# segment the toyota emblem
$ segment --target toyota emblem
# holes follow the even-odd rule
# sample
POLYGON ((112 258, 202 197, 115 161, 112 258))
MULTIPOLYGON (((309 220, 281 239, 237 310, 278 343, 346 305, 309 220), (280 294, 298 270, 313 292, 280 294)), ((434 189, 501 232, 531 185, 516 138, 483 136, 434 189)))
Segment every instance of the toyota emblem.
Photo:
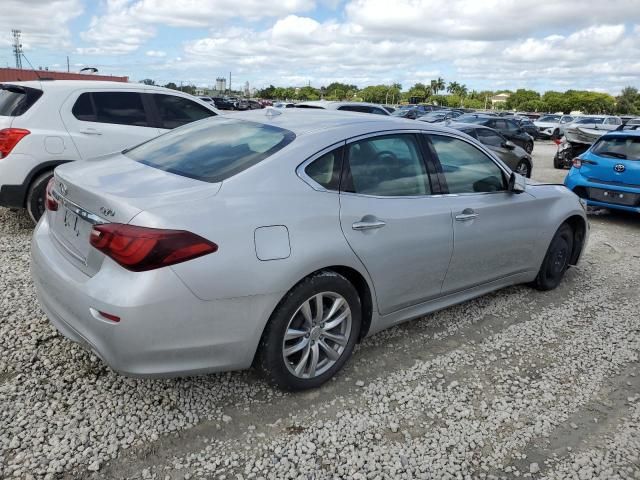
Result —
POLYGON ((621 164, 617 164, 614 166, 614 170, 619 173, 621 173, 625 171, 625 165, 621 164))

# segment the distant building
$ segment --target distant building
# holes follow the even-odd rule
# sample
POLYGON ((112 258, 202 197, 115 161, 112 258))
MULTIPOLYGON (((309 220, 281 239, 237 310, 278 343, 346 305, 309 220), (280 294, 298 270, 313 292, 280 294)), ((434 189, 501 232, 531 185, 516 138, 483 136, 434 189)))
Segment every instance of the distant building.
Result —
POLYGON ((215 90, 219 92, 225 92, 226 90, 226 83, 227 81, 225 77, 220 77, 216 78, 216 85, 215 90))
POLYGON ((501 93, 491 97, 491 102, 493 107, 497 104, 501 104, 506 103, 506 102, 510 96, 510 94, 508 93, 501 93))
POLYGON ((24 81, 37 80, 39 76, 42 79, 67 80, 85 80, 108 81, 114 81, 127 83, 130 77, 124 76, 117 76, 77 73, 61 72, 46 70, 39 70, 35 71, 30 69, 0 68, 0 82, 24 81))

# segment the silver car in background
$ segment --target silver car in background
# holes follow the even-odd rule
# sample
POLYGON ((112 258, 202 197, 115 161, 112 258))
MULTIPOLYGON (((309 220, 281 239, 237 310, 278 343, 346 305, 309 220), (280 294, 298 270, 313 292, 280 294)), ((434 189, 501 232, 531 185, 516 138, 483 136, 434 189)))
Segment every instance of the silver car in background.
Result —
POLYGON ((55 327, 67 337, 86 346, 117 371, 136 376, 183 375, 257 366, 271 382, 289 390, 319 387, 343 367, 358 341, 383 329, 509 285, 531 283, 541 291, 556 288, 569 265, 576 265, 588 238, 588 224, 580 199, 563 186, 534 184, 509 170, 491 151, 460 131, 425 123, 380 116, 318 110, 265 110, 196 122, 108 158, 57 167, 47 193, 47 211, 33 233, 32 272, 40 304, 55 327))

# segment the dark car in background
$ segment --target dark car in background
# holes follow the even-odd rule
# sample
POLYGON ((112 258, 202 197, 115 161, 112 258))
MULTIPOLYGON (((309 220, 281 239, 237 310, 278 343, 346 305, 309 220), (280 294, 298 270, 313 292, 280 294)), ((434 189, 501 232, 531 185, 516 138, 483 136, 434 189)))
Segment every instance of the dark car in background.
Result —
POLYGON ((538 128, 534 124, 532 119, 526 116, 518 116, 514 118, 514 120, 518 126, 535 139, 537 139, 539 132, 538 128))
POLYGON ((497 117, 479 114, 465 114, 456 119, 457 122, 468 123, 485 126, 496 130, 509 140, 521 147, 529 154, 533 151, 534 145, 534 138, 522 128, 511 118, 497 117))
POLYGON ((234 110, 235 108, 234 102, 224 97, 212 97, 212 100, 216 108, 222 110, 234 110))
POLYGON ((522 148, 507 139, 499 132, 493 129, 480 125, 465 123, 452 123, 446 125, 452 128, 462 131, 477 140, 494 153, 512 170, 527 178, 531 178, 532 168, 532 157, 522 148))

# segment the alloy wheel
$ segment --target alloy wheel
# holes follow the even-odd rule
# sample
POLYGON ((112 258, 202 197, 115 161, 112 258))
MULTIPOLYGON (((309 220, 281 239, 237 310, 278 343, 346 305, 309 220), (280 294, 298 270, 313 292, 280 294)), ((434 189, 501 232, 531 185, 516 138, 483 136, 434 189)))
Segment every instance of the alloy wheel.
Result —
POLYGON ((310 297, 300 305, 289 321, 285 333, 282 346, 282 354, 288 371, 299 378, 314 378, 320 376, 334 365, 340 359, 348 343, 351 332, 352 314, 348 303, 344 297, 334 292, 323 292, 310 297))

